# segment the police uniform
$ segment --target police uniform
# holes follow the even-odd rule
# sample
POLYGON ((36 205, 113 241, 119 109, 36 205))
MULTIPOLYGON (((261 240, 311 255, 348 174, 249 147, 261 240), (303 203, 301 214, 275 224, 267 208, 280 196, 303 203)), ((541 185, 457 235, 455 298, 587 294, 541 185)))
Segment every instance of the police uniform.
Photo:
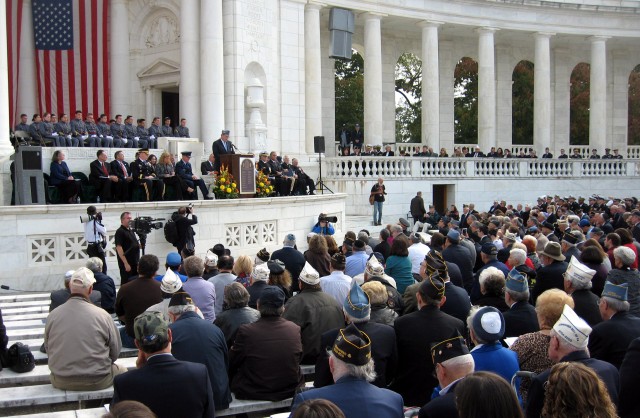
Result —
MULTIPOLYGON (((199 187, 203 195, 203 199, 206 200, 212 199, 208 197, 209 192, 205 183, 203 179, 199 178, 197 179, 193 179, 194 174, 190 162, 185 162, 184 160, 180 160, 176 165, 175 169, 176 171, 176 175, 183 179, 184 182, 187 186, 195 189, 195 186, 199 187)), ((182 155, 191 157, 191 152, 182 152, 182 155)), ((194 190, 193 194, 195 195, 194 198, 197 199, 197 192, 194 190)))
MULTIPOLYGON (((147 201, 159 201, 163 200, 164 192, 164 184, 162 180, 157 178, 153 166, 148 161, 144 161, 140 159, 136 159, 131 165, 132 176, 136 184, 144 188, 147 201), (148 176, 152 176, 156 180, 147 179, 148 176)), ((140 149, 140 153, 144 152, 148 154, 148 149, 140 149)))

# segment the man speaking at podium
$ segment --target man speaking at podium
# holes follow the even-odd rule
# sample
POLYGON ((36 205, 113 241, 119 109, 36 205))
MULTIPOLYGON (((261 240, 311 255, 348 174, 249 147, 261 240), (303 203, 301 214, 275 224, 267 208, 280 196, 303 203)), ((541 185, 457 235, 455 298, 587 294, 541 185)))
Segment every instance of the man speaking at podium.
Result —
POLYGON ((220 159, 220 155, 229 154, 235 154, 235 147, 229 140, 230 130, 222 130, 220 138, 213 143, 212 148, 213 153, 215 157, 214 166, 214 171, 219 172, 221 163, 220 159))

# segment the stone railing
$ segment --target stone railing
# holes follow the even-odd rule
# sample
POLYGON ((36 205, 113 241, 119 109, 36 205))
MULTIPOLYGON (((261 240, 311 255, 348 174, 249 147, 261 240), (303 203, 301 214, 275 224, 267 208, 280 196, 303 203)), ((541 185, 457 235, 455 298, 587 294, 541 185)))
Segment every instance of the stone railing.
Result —
POLYGON ((526 178, 533 177, 556 178, 605 177, 633 177, 640 176, 640 161, 636 160, 542 159, 440 158, 396 157, 361 157, 338 157, 326 159, 326 178, 334 180, 347 179, 405 178, 410 179, 429 177, 434 178, 469 178, 473 177, 496 178, 526 178))

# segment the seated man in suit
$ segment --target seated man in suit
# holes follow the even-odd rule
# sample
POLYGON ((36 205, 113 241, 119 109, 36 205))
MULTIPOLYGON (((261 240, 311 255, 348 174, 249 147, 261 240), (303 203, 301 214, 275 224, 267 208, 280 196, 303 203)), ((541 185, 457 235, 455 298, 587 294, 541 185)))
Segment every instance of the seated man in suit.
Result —
POLYGON ((201 173, 203 176, 210 175, 214 174, 215 158, 214 154, 212 152, 209 156, 208 160, 201 163, 201 173))
POLYGON ((135 400, 148 406, 159 418, 186 417, 215 417, 215 409, 212 390, 207 368, 202 364, 180 361, 175 359, 171 353, 172 332, 169 328, 169 324, 161 312, 143 312, 134 319, 135 345, 139 350, 136 370, 129 371, 114 378, 114 391, 112 406, 123 400, 135 400))
POLYGON ((307 194, 307 187, 308 189, 308 195, 314 195, 315 187, 314 181, 307 174, 299 165, 299 162, 297 158, 293 158, 291 168, 293 171, 295 180, 294 193, 305 195, 307 194))
POLYGON ((113 173, 111 166, 107 161, 107 153, 101 149, 96 152, 97 159, 90 163, 90 171, 89 180, 99 194, 101 202, 113 202, 112 186, 120 182, 118 176, 113 173))
POLYGON ((377 387, 370 383, 375 379, 374 363, 371 357, 371 341, 368 335, 357 328, 353 323, 345 328, 340 330, 329 354, 329 365, 335 384, 299 393, 295 398, 292 408, 292 416, 301 403, 310 399, 325 399, 335 403, 349 418, 373 417, 382 418, 403 417, 403 400, 401 395, 387 389, 377 387))
POLYGON ((113 195, 114 199, 121 202, 129 201, 129 186, 133 180, 132 172, 129 166, 129 163, 124 160, 124 151, 118 150, 114 155, 114 160, 110 163, 111 167, 111 173, 116 176, 117 176, 119 181, 114 185, 116 186, 113 195))
MULTIPOLYGON (((211 200, 212 198, 208 196, 209 191, 203 179, 202 179, 193 173, 190 162, 192 151, 182 151, 182 159, 176 165, 176 175, 182 178, 188 187, 195 189, 195 186, 199 187, 202 193, 204 200, 211 200)), ((194 190, 192 198, 197 199, 197 191, 194 190)))
POLYGON ((285 177, 283 171, 282 165, 279 161, 276 151, 272 151, 269 156, 269 160, 268 162, 270 169, 270 177, 274 177, 275 181, 275 189, 280 196, 286 196, 290 194, 291 187, 291 183, 293 179, 285 177))

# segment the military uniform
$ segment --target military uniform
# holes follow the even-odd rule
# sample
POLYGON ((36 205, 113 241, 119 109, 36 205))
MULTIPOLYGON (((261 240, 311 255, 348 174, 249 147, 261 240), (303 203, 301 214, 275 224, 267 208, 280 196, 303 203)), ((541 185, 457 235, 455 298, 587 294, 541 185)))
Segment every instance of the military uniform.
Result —
POLYGON ((127 140, 125 143, 127 136, 124 125, 115 122, 110 125, 110 132, 115 144, 120 141, 121 146, 128 148, 133 148, 133 143, 127 140))
POLYGON ((314 194, 315 189, 315 185, 313 180, 307 175, 301 167, 290 165, 293 172, 297 177, 296 181, 295 179, 294 193, 305 195, 307 194, 307 186, 309 190, 309 194, 314 194))
POLYGON ((80 143, 80 139, 72 134, 72 129, 69 123, 61 122, 57 122, 54 126, 54 130, 59 134, 59 138, 63 138, 67 146, 79 147, 78 146, 82 147, 85 145, 80 143))
POLYGON ((148 129, 141 125, 138 125, 136 129, 136 134, 141 144, 144 143, 150 148, 157 148, 157 139, 151 139, 149 133, 148 129))
POLYGON ((89 142, 89 146, 94 147, 113 147, 113 139, 108 139, 100 136, 99 132, 98 127, 93 121, 85 121, 84 124, 88 137, 89 142))
POLYGON ((148 131, 150 138, 155 137, 151 139, 156 139, 163 136, 161 126, 160 126, 152 124, 151 125, 148 129, 148 131))
POLYGON ((80 147, 81 146, 89 145, 87 146, 93 147, 100 146, 99 139, 95 136, 89 136, 85 122, 80 119, 72 119, 70 124, 72 131, 72 135, 78 138, 80 147))
POLYGON ((111 127, 105 122, 101 122, 97 124, 97 131, 100 138, 103 146, 116 147, 123 147, 123 142, 119 136, 116 141, 116 139, 113 135, 111 131, 111 127))
POLYGON ((159 201, 163 200, 164 192, 164 184, 162 180, 157 178, 153 166, 148 161, 144 161, 140 159, 136 159, 131 165, 131 171, 135 184, 144 188, 147 201, 159 201), (153 176, 156 180, 147 179, 148 176, 153 176))
POLYGON ((126 136, 127 140, 127 145, 130 147, 137 148, 141 147, 146 149, 147 145, 146 141, 141 141, 137 134, 137 129, 130 123, 124 123, 124 132, 126 136))
POLYGON ((290 194, 291 187, 290 187, 292 179, 288 179, 282 176, 283 169, 280 163, 277 159, 275 160, 269 160, 267 164, 269 165, 270 169, 270 176, 274 176, 275 189, 280 196, 286 196, 290 194))
POLYGON ((58 134, 54 131, 53 123, 43 121, 38 124, 38 127, 40 134, 45 141, 50 140, 54 146, 59 147, 63 147, 66 145, 66 141, 58 136, 58 134))
POLYGON ((20 131, 29 132, 29 125, 25 123, 20 123, 15 126, 14 132, 20 131))
POLYGON ((167 137, 173 137, 173 129, 170 127, 172 126, 162 125, 161 129, 162 135, 160 136, 167 137))
POLYGON ((28 131, 32 139, 38 143, 38 144, 43 143, 47 146, 51 146, 55 145, 55 141, 51 138, 46 138, 42 135, 42 131, 40 126, 43 122, 33 122, 29 127, 28 131))
POLYGON ((203 199, 207 200, 211 198, 208 197, 209 192, 205 183, 203 179, 199 178, 197 180, 192 178, 194 174, 190 163, 180 160, 176 165, 175 169, 176 175, 183 179, 184 183, 189 187, 194 188, 194 198, 197 199, 197 193, 195 190, 195 186, 199 187, 203 195, 203 199))
POLYGON ((188 138, 190 137, 189 132, 189 128, 187 127, 178 126, 175 130, 175 136, 178 137, 188 138))

